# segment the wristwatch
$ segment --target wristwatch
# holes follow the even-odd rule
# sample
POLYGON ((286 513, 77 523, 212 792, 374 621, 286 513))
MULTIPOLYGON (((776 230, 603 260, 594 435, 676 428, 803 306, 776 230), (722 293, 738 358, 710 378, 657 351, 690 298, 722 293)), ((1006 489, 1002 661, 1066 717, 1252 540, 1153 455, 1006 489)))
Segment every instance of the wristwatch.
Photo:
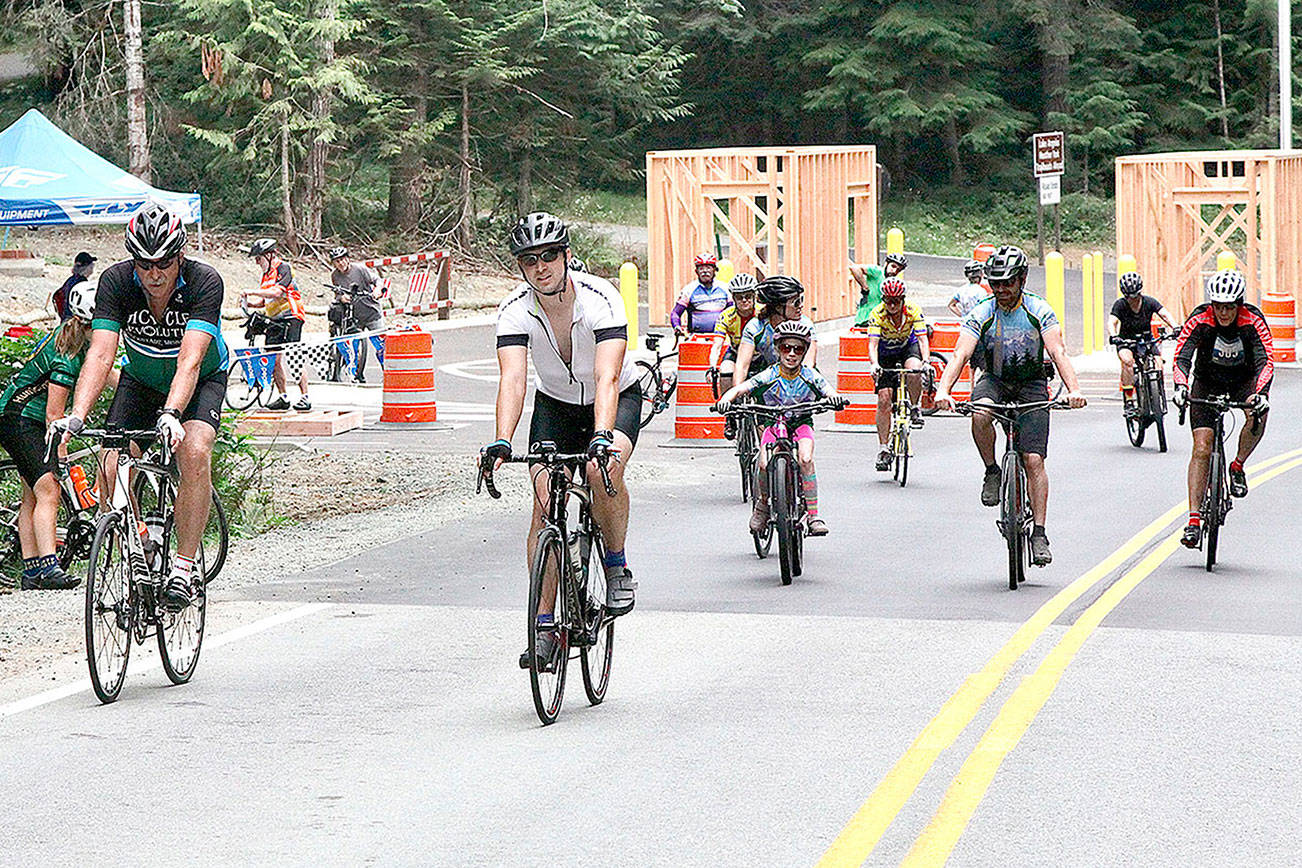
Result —
POLYGON ((160 417, 164 415, 169 415, 180 421, 181 411, 177 409, 164 407, 157 413, 160 417))

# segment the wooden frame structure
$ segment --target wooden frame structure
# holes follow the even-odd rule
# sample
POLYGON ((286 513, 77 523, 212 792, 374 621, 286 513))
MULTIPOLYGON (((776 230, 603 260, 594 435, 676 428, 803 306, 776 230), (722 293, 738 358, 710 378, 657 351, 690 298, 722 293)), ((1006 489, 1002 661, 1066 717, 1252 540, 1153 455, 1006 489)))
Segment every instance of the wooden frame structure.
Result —
POLYGON ((694 278, 693 258, 698 252, 715 250, 715 225, 728 236, 728 254, 737 273, 749 272, 760 278, 779 273, 796 276, 807 289, 806 310, 813 319, 826 320, 853 314, 860 294, 848 271, 851 233, 858 262, 877 262, 877 172, 875 145, 704 149, 647 153, 649 295, 651 323, 666 324, 678 291, 694 278))
POLYGON ((1302 151, 1206 151, 1127 156, 1116 159, 1116 233, 1118 254, 1132 254, 1145 281, 1145 288, 1171 308, 1185 314, 1204 300, 1204 279, 1215 270, 1216 253, 1226 248, 1236 254, 1247 281, 1249 302, 1258 303, 1263 292, 1279 291, 1302 301, 1302 151))

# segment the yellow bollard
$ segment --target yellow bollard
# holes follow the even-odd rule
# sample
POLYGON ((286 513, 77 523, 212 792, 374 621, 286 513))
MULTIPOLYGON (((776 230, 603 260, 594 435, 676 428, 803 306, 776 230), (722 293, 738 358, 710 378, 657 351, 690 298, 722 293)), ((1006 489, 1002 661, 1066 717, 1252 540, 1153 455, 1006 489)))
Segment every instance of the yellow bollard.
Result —
POLYGON ((892 254, 902 254, 904 251, 904 231, 897 227, 892 227, 887 234, 887 253, 892 254))
POLYGON ((1083 353, 1087 355, 1093 352, 1093 308, 1092 300, 1093 292, 1093 270, 1091 254, 1085 253, 1082 260, 1082 341, 1083 353))
POLYGON ((1125 254, 1118 257, 1117 273, 1118 280, 1122 274, 1137 272, 1137 263, 1135 257, 1129 254, 1125 254))
POLYGON ((1094 277, 1094 311, 1093 315, 1094 325, 1093 331, 1094 337, 1094 350, 1103 351, 1106 345, 1107 332, 1106 327, 1103 286, 1103 256, 1101 251, 1094 251, 1092 261, 1094 277))
POLYGON ((1238 267, 1236 255, 1231 251, 1227 250, 1222 250, 1217 257, 1217 270, 1234 269, 1238 267))
POLYGON ((639 332, 639 274, 637 266, 631 262, 625 262, 620 268, 619 273, 620 291, 623 298, 628 324, 628 347, 632 348, 638 346, 639 332))
POLYGON ((719 259, 717 264, 716 279, 723 283, 729 283, 735 275, 735 267, 729 258, 719 259))
POLYGON ((1046 273, 1046 286, 1045 297, 1054 311, 1059 321, 1060 329, 1065 333, 1066 328, 1065 305, 1064 270, 1064 259, 1061 253, 1054 251, 1047 254, 1045 267, 1046 273))

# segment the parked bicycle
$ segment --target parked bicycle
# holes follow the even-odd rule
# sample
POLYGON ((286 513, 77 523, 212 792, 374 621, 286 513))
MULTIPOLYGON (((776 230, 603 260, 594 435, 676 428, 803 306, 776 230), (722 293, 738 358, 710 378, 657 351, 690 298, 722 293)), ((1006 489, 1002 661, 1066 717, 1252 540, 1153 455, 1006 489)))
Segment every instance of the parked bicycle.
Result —
MULTIPOLYGON (((125 678, 132 643, 141 644, 155 635, 164 672, 174 685, 189 681, 197 666, 205 628, 207 600, 206 581, 194 581, 192 604, 179 612, 166 611, 159 602, 160 591, 170 573, 176 547, 174 505, 177 481, 170 451, 153 430, 86 430, 83 435, 99 441, 103 450, 116 452, 118 482, 123 483, 133 475, 152 477, 157 482, 141 487, 139 498, 128 496, 126 484, 114 485, 110 509, 99 516, 91 548, 85 607, 85 630, 88 666, 94 692, 103 703, 117 700, 125 678), (148 445, 140 457, 131 456, 131 442, 148 445), (147 527, 147 540, 136 528, 147 527)), ((196 553, 196 566, 206 564, 202 543, 196 553)), ((206 574, 202 568, 196 574, 201 578, 206 574)))
POLYGON ((251 310, 241 301, 241 309, 246 317, 243 327, 247 347, 232 348, 234 362, 230 368, 224 402, 233 410, 242 412, 256 405, 265 406, 275 397, 272 380, 275 356, 255 346, 255 339, 260 335, 265 337, 266 329, 269 320, 261 311, 251 310))
POLYGON ((640 358, 635 363, 639 371, 638 382, 643 399, 640 427, 645 428, 656 415, 668 408, 673 397, 678 381, 677 373, 667 373, 663 371, 663 364, 666 360, 677 356, 678 336, 674 333, 672 346, 668 352, 660 352, 659 347, 660 341, 667 336, 650 332, 645 337, 645 346, 656 355, 653 363, 640 358))
POLYGON ((929 366, 921 369, 894 368, 884 369, 883 373, 896 373, 899 377, 899 386, 895 392, 887 447, 893 458, 893 478, 902 488, 907 484, 908 464, 912 454, 911 443, 911 432, 915 425, 915 414, 921 413, 921 407, 912 405, 907 398, 903 379, 908 376, 923 377, 923 395, 927 394, 929 389, 934 396, 933 371, 929 366))
POLYGON ((773 537, 777 537, 781 583, 789 586, 794 578, 803 572, 803 540, 806 530, 807 513, 795 443, 787 429, 788 420, 837 409, 831 401, 821 400, 782 406, 770 406, 746 402, 732 405, 728 413, 751 417, 753 426, 757 431, 761 428, 760 419, 775 427, 776 440, 767 447, 765 474, 770 502, 769 521, 762 533, 751 533, 757 554, 762 560, 769 553, 773 537))
MULTIPOLYGON (((528 650, 521 664, 529 670, 531 690, 536 713, 545 726, 557 720, 563 698, 567 668, 573 649, 578 651, 585 691, 591 706, 602 702, 607 690, 612 665, 614 617, 606 611, 605 549, 601 534, 592 512, 592 493, 586 481, 587 454, 561 454, 551 440, 535 444, 530 455, 509 458, 506 463, 528 463, 533 473, 548 473, 548 498, 544 524, 537 537, 530 575, 527 615, 528 650), (539 628, 537 614, 550 607, 554 613, 554 628, 539 628), (538 650, 550 646, 551 652, 542 656, 538 650)), ((484 486, 493 498, 501 497, 493 482, 493 458, 480 463, 476 490, 484 486)), ((598 465, 607 494, 616 495, 604 463, 598 465)))
POLYGON ((1144 441, 1147 428, 1153 426, 1156 430, 1160 452, 1167 452, 1167 444, 1164 421, 1167 410, 1167 399, 1164 388, 1164 374, 1160 347, 1163 340, 1174 339, 1174 335, 1164 335, 1160 338, 1144 337, 1133 339, 1113 337, 1111 342, 1120 349, 1132 349, 1136 360, 1134 386, 1135 402, 1126 412, 1124 418, 1130 442, 1136 447, 1141 447, 1144 441))
MULTIPOLYGON (((1227 434, 1225 422, 1226 415, 1232 410, 1250 411, 1254 405, 1233 400, 1227 395, 1215 395, 1205 399, 1188 397, 1188 405, 1203 405, 1211 408, 1217 412, 1212 439, 1212 448, 1208 464, 1207 484, 1201 504, 1201 514, 1204 531, 1198 547, 1206 552, 1206 571, 1211 572, 1216 562, 1220 530, 1233 506, 1228 477, 1228 464, 1225 451, 1224 441, 1227 434)), ((1187 408, 1181 407, 1179 417, 1179 424, 1184 425, 1187 408)))
POLYGON ((999 422, 1005 433, 1005 445, 1001 463, 999 514, 996 525, 1008 545, 1008 585, 1010 590, 1016 590, 1025 579, 1026 566, 1030 565, 1030 538, 1033 531, 1033 516, 1025 466, 1021 455, 1015 448, 1017 433, 1021 418, 1031 412, 1043 409, 1067 409, 1070 405, 1056 396, 1051 400, 1021 403, 999 403, 984 401, 958 402, 954 407, 961 415, 970 415, 975 411, 987 412, 999 422))
MULTIPOLYGON (((58 477, 60 496, 56 517, 56 556, 61 567, 70 574, 80 574, 87 559, 93 537, 97 495, 86 474, 87 464, 93 473, 93 461, 86 461, 92 454, 91 450, 82 450, 68 455, 68 462, 60 462, 58 477)), ((16 465, 11 460, 0 461, 0 585, 16 584, 22 567, 22 552, 18 524, 23 482, 16 465)))

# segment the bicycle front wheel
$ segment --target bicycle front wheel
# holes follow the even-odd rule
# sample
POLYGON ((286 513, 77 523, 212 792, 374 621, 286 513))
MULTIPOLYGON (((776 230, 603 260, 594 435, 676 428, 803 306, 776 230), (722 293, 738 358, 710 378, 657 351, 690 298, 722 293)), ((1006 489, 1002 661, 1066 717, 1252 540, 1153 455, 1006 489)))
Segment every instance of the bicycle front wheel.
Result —
POLYGON ((134 613, 130 591, 131 573, 121 532, 122 516, 116 512, 99 517, 91 547, 85 602, 85 633, 89 673, 94 692, 102 703, 110 703, 118 699, 125 677, 131 644, 134 613))
POLYGON ((1207 529, 1206 550, 1206 571, 1212 572, 1216 562, 1220 527, 1225 517, 1223 504, 1225 493, 1225 458, 1219 449, 1214 449, 1209 467, 1208 489, 1204 504, 1203 519, 1207 529))
POLYGON ((555 722, 562 705, 569 651, 569 639, 566 624, 564 581, 563 577, 566 566, 566 545, 555 528, 547 527, 539 534, 530 580, 527 635, 530 682, 535 709, 540 720, 545 726, 555 722), (540 660, 536 651, 539 647, 540 633, 537 622, 538 607, 543 597, 544 586, 549 577, 555 582, 557 589, 554 610, 556 627, 546 637, 554 641, 554 649, 547 659, 540 660))
POLYGON ((1158 438, 1159 452, 1163 453, 1167 452, 1167 442, 1164 424, 1164 418, 1166 411, 1166 403, 1161 373, 1159 371, 1149 384, 1149 402, 1151 415, 1158 438))
POLYGON ((587 638, 591 640, 581 651, 581 671, 586 695, 591 705, 597 705, 603 701, 609 682, 613 657, 613 640, 614 618, 607 613, 604 550, 600 535, 594 528, 586 568, 585 618, 587 638))
POLYGON ((798 571, 792 501, 794 495, 789 486, 790 475, 788 465, 791 459, 785 454, 775 454, 769 463, 770 505, 776 524, 781 582, 784 586, 791 584, 793 577, 798 571))
POLYGON ((1003 478, 1000 504, 1001 516, 1000 524, 1006 540, 1008 555, 1008 585, 1010 590, 1016 590, 1024 578, 1025 548, 1026 543, 1024 523, 1025 501, 1025 489, 1020 462, 1014 453, 1009 453, 1003 460, 1003 478))

